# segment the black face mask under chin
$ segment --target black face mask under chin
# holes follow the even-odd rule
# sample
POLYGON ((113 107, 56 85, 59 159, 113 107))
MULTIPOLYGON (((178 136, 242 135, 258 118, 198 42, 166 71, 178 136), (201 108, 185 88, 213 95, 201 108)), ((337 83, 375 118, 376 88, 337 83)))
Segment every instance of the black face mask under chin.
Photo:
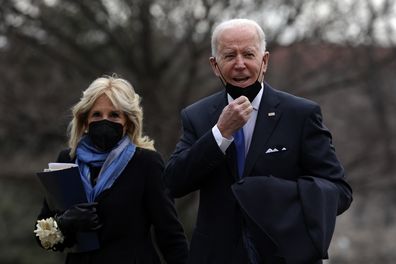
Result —
POLYGON ((248 86, 243 88, 241 87, 235 86, 227 82, 226 83, 225 88, 228 94, 234 99, 235 99, 241 96, 246 96, 249 100, 251 102, 253 101, 261 89, 262 88, 261 84, 257 79, 254 83, 248 86))
POLYGON ((107 152, 114 148, 121 139, 123 135, 123 126, 119 123, 113 122, 105 119, 99 121, 91 122, 89 125, 88 135, 94 144, 98 149, 102 151, 107 152))

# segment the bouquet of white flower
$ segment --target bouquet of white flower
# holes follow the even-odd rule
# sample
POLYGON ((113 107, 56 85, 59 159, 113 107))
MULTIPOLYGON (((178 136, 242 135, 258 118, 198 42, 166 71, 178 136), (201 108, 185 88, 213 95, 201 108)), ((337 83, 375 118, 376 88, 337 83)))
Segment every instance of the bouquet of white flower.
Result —
POLYGON ((43 247, 48 250, 49 249, 53 249, 56 244, 61 243, 64 241, 64 237, 62 233, 59 229, 56 221, 51 217, 50 218, 39 220, 37 221, 36 228, 34 232, 39 239, 43 247))

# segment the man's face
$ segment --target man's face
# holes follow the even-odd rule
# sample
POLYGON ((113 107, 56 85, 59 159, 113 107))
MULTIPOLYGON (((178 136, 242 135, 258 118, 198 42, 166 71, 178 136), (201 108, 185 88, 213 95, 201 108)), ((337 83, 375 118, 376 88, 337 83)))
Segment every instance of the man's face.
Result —
POLYGON ((217 53, 216 58, 210 58, 210 62, 214 73, 225 81, 233 85, 238 86, 243 88, 254 83, 260 75, 259 81, 263 80, 261 75, 266 72, 269 54, 266 51, 264 55, 260 50, 259 40, 255 28, 243 26, 245 27, 236 27, 223 30, 218 37, 217 46, 217 53))

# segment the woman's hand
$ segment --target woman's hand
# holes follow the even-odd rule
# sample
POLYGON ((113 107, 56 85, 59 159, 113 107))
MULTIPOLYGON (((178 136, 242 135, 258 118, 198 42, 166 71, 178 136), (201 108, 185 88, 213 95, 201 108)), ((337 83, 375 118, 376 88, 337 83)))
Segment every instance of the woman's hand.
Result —
POLYGON ((55 219, 60 229, 64 234, 80 232, 81 231, 93 231, 99 229, 101 226, 97 212, 96 205, 97 207, 97 203, 82 203, 73 206, 65 211, 61 214, 55 216, 55 219))

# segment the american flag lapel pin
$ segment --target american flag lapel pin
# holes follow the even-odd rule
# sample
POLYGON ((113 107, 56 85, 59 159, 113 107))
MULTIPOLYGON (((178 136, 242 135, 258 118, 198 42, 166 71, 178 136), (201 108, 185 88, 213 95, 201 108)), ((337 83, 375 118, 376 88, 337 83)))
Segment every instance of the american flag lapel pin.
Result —
POLYGON ((269 112, 268 115, 270 117, 275 116, 275 112, 269 112))

